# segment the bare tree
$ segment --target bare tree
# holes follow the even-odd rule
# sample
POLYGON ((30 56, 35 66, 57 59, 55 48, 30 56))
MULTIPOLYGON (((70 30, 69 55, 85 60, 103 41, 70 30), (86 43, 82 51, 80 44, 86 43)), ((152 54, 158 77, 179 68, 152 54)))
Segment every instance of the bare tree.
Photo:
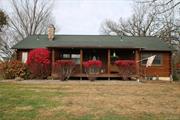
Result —
POLYGON ((7 16, 4 12, 4 11, 0 9, 0 32, 2 32, 1 28, 2 29, 6 24, 7 26, 7 16))
POLYGON ((134 12, 132 16, 126 20, 122 18, 117 22, 109 20, 106 20, 105 23, 102 24, 102 32, 106 34, 110 34, 112 32, 116 33, 118 35, 135 36, 145 36, 156 35, 156 34, 161 28, 159 22, 155 21, 158 19, 156 12, 151 7, 151 9, 147 9, 148 6, 150 8, 149 6, 140 4, 136 4, 133 10, 134 10, 134 12))
POLYGON ((11 49, 11 45, 14 44, 13 38, 12 40, 10 34, 12 34, 11 31, 9 31, 6 27, 5 31, 4 28, 1 33, 0 40, 0 60, 5 60, 11 58, 11 56, 12 56, 14 51, 11 49))
POLYGON ((157 12, 158 15, 160 19, 159 19, 160 21, 158 22, 162 22, 163 28, 159 33, 158 36, 168 43, 173 46, 178 50, 180 49, 180 28, 179 30, 180 24, 180 1, 176 0, 152 0, 154 1, 150 1, 149 5, 154 7, 154 8, 157 12), (179 8, 179 12, 178 10, 179 8))
POLYGON ((7 16, 3 10, 0 10, 0 62, 4 56, 3 53, 7 51, 5 49, 9 46, 5 45, 6 43, 2 40, 4 39, 2 39, 4 34, 3 34, 5 26, 7 26, 8 23, 7 20, 8 17, 7 16))
POLYGON ((137 2, 151 5, 156 7, 159 12, 159 14, 167 12, 173 9, 175 9, 175 8, 180 6, 180 1, 176 0, 148 0, 150 1, 144 0, 141 0, 137 1, 137 2))
POLYGON ((44 34, 47 32, 47 28, 49 24, 54 24, 54 22, 52 18, 52 8, 54 0, 8 0, 10 1, 11 9, 8 14, 9 16, 8 23, 8 29, 3 33, 2 40, 1 45, 2 43, 1 51, 4 54, 9 57, 13 54, 13 52, 10 48, 19 41, 25 38, 30 35, 40 34, 44 34))
POLYGON ((12 10, 13 10, 13 14, 14 15, 10 16, 10 26, 20 38, 21 39, 22 39, 28 36, 28 35, 41 34, 46 32, 47 30, 47 25, 52 22, 52 13, 51 15, 53 0, 11 0, 12 10))

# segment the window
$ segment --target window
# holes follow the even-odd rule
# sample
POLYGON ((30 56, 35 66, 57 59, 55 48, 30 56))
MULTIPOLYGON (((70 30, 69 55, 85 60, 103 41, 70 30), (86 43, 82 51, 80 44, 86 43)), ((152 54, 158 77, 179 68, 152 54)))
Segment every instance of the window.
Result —
POLYGON ((71 58, 71 54, 63 54, 63 58, 69 58, 70 59, 71 58))
POLYGON ((28 52, 22 52, 22 62, 25 63, 26 63, 28 56, 28 52))
POLYGON ((76 64, 80 64, 80 54, 72 54, 71 56, 72 60, 74 60, 76 64))
POLYGON ((156 55, 156 56, 152 64, 155 65, 161 65, 162 63, 162 54, 160 53, 142 53, 141 59, 146 59, 146 60, 144 60, 140 63, 145 64, 147 63, 147 61, 146 57, 147 58, 151 56, 156 55))
POLYGON ((80 64, 80 54, 72 54, 68 53, 70 54, 63 54, 62 57, 64 59, 70 59, 75 60, 73 61, 77 64, 80 64))

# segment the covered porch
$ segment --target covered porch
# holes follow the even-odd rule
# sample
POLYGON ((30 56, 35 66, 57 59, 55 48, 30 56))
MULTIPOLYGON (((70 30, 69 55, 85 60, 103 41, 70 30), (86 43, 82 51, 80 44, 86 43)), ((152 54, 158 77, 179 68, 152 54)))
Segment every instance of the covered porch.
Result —
MULTIPOLYGON (((107 79, 114 78, 118 78, 122 77, 118 74, 118 67, 113 63, 117 60, 132 60, 136 61, 140 60, 140 49, 116 48, 51 48, 52 52, 52 65, 56 60, 69 59, 74 60, 76 64, 76 65, 71 76, 72 77, 74 77, 82 79, 87 77, 83 68, 83 62, 89 60, 101 60, 103 64, 99 74, 95 75, 94 76, 94 77, 103 78, 109 78, 107 79)), ((136 70, 137 76, 139 73, 139 63, 137 63, 136 66, 136 70)))

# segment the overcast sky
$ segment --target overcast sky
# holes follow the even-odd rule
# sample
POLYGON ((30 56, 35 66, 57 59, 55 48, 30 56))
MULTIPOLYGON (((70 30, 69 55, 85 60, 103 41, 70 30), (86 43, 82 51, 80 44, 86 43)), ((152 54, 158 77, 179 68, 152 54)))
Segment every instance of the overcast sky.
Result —
MULTIPOLYGON (((53 14, 55 21, 58 35, 59 34, 100 34, 100 27, 103 21, 106 19, 118 20, 121 16, 122 17, 126 18, 131 15, 132 11, 132 8, 133 0, 55 0, 55 2, 53 10, 53 14)), ((0 0, 0 8, 7 9, 7 0, 0 0)))

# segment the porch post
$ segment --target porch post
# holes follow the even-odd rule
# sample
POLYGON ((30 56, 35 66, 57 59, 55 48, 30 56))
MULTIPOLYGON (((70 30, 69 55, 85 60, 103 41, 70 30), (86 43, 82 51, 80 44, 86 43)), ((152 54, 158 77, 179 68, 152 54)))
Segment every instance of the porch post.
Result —
POLYGON ((136 50, 135 51, 135 55, 136 67, 136 71, 139 78, 140 70, 139 72, 140 68, 140 63, 136 61, 139 61, 140 59, 140 50, 138 49, 136 50))
POLYGON ((110 66, 111 62, 110 53, 110 49, 108 49, 108 74, 110 74, 110 66))
POLYGON ((83 65, 82 67, 83 63, 82 65, 83 61, 83 51, 84 50, 80 49, 80 71, 81 75, 83 72, 83 65))
POLYGON ((51 76, 53 76, 54 68, 55 56, 55 52, 54 48, 52 48, 52 52, 51 57, 52 61, 51 68, 52 66, 51 72, 51 76))
POLYGON ((55 60, 55 51, 53 47, 52 52, 52 64, 54 64, 55 60))

